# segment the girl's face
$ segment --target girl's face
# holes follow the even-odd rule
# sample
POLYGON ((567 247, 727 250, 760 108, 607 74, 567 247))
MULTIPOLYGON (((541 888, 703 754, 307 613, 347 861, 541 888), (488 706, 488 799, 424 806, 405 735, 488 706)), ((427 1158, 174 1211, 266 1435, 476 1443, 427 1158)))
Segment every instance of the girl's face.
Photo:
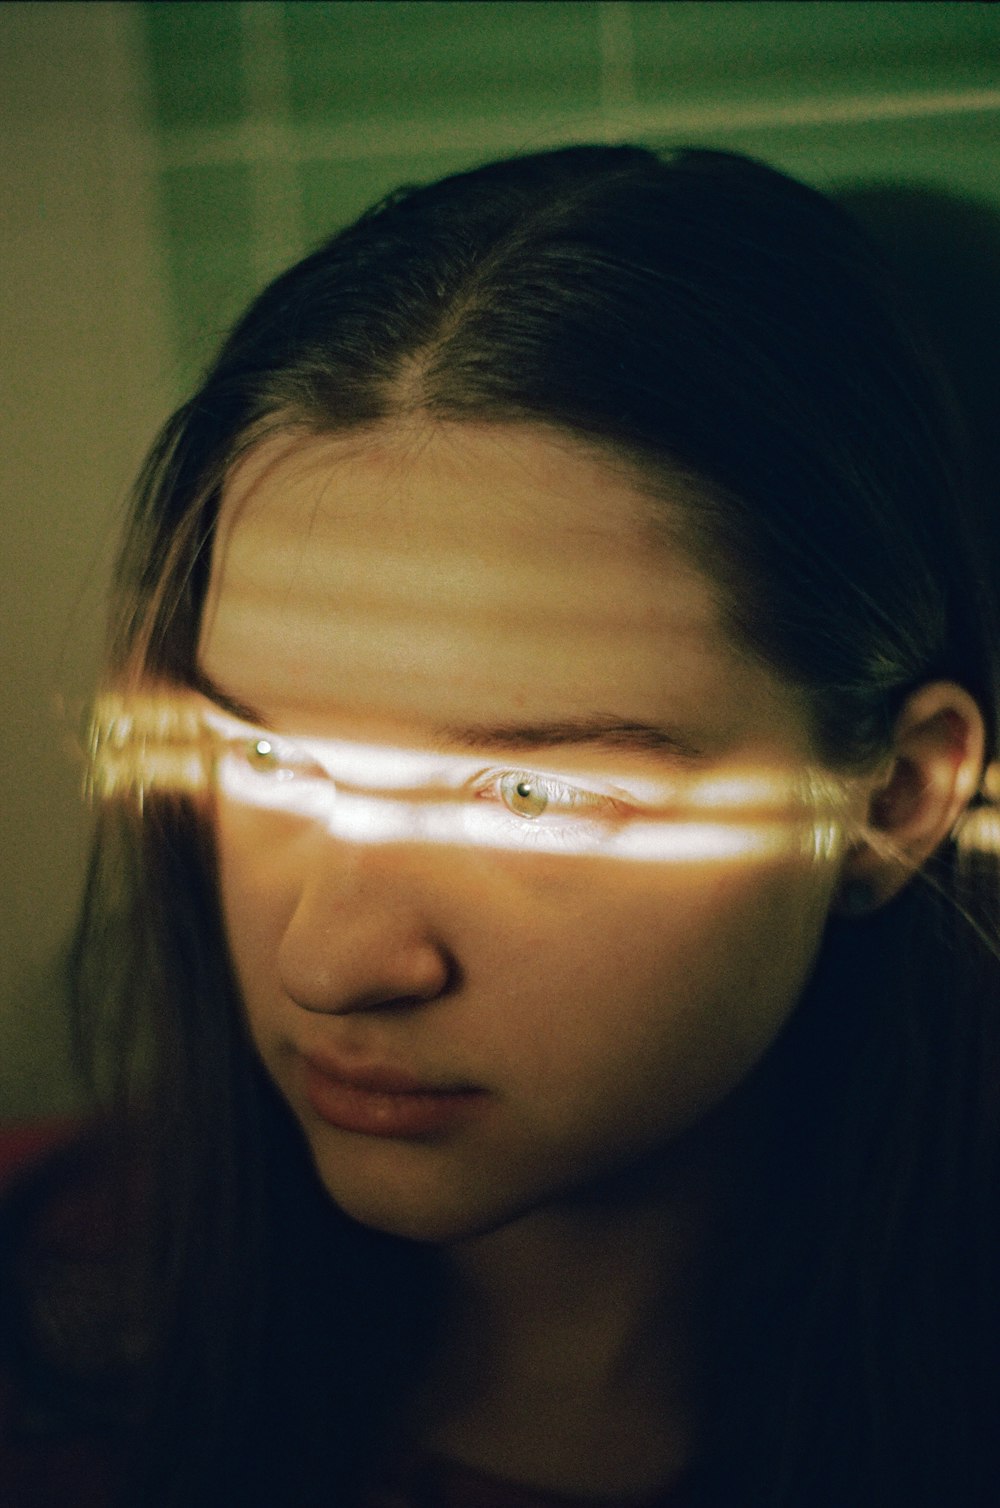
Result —
POLYGON ((665 1149, 747 1076, 793 1009, 814 960, 836 879, 840 852, 837 783, 816 764, 800 697, 725 638, 710 580, 651 529, 651 505, 626 478, 575 441, 525 427, 460 424, 333 439, 285 435, 258 448, 237 468, 224 499, 200 644, 200 667, 226 737, 218 767, 217 828, 225 927, 255 1047, 302 1128, 324 1186, 350 1216, 391 1233, 441 1242, 488 1231, 534 1209, 555 1206, 665 1149))

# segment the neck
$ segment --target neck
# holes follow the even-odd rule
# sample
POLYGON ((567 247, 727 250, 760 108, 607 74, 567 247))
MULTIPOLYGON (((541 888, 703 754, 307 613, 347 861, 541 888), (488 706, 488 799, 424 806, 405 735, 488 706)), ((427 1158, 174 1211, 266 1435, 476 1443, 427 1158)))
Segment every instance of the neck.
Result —
POLYGON ((701 1155, 618 1179, 530 1213, 497 1230, 456 1245, 445 1255, 451 1279, 451 1307, 442 1346, 422 1401, 418 1432, 425 1447, 481 1470, 551 1491, 606 1496, 643 1494, 665 1486, 682 1470, 691 1449, 696 1278, 713 1204, 711 1159, 701 1155))

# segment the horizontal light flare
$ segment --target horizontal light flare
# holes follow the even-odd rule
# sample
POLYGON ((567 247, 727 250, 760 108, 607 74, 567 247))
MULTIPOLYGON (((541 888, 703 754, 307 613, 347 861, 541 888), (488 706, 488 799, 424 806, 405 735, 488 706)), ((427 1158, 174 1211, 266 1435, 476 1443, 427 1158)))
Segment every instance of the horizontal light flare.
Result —
POLYGON ((173 741, 198 738, 204 721, 198 699, 191 693, 165 689, 143 693, 106 693, 97 699, 91 724, 92 738, 109 747, 123 748, 137 739, 173 741))
MULTIPOLYGON (((117 771, 110 782, 114 789, 126 783, 124 771, 134 767, 136 779, 143 775, 143 760, 149 761, 145 784, 170 783, 170 762, 152 760, 154 752, 166 746, 178 747, 180 777, 187 786, 194 768, 185 764, 179 745, 209 757, 221 745, 240 743, 270 734, 219 709, 198 693, 180 687, 145 692, 106 693, 97 699, 90 725, 90 762, 117 771)), ((278 742, 309 754, 337 782, 387 789, 403 789, 449 766, 459 773, 473 762, 464 757, 378 743, 282 734, 278 742)), ((686 782, 685 798, 689 804, 713 807, 752 802, 779 805, 795 799, 837 802, 839 785, 823 772, 813 769, 780 774, 750 771, 703 775, 686 782)), ((979 791, 987 806, 1000 806, 1000 761, 993 761, 984 772, 979 791)), ((637 799, 655 802, 664 784, 630 776, 630 786, 637 799)), ((606 776, 577 768, 571 776, 553 770, 556 777, 600 784, 606 776)))
POLYGON ((982 793, 986 800, 1000 805, 1000 759, 991 763, 984 772, 981 788, 982 793))
POLYGON ((656 780, 629 773, 626 791, 609 785, 607 772, 533 766, 529 774, 594 792, 599 812, 556 809, 540 819, 521 818, 468 782, 500 762, 495 750, 463 755, 354 740, 282 736, 243 722, 191 692, 153 692, 147 695, 107 696, 98 703, 92 729, 90 791, 101 798, 133 796, 141 810, 146 792, 206 793, 215 788, 225 801, 314 821, 338 841, 372 844, 407 843, 461 846, 551 855, 586 855, 644 862, 767 859, 794 854, 827 857, 839 844, 839 829, 826 802, 833 792, 810 772, 697 775, 671 772, 656 780), (259 747, 267 749, 266 764, 252 764, 259 747), (616 808, 635 803, 635 814, 619 816, 616 808), (606 798, 615 815, 600 813, 599 802, 606 798))
MULTIPOLYGON (((333 837, 355 843, 432 843, 553 854, 585 854, 648 862, 744 858, 766 859, 798 853, 820 860, 834 858, 843 845, 844 786, 824 771, 813 770, 667 774, 656 781, 631 772, 624 777, 628 789, 608 788, 608 773, 531 764, 530 775, 561 781, 637 807, 634 814, 617 820, 559 811, 542 819, 522 818, 467 787, 475 773, 501 764, 495 751, 466 755, 344 739, 292 738, 270 733, 222 712, 193 692, 167 690, 141 694, 110 694, 98 700, 91 732, 87 793, 99 799, 134 799, 141 810, 147 793, 207 794, 216 788, 230 800, 319 822, 333 837), (245 752, 263 739, 277 751, 277 768, 263 772, 249 768, 245 752)), ((988 804, 968 813, 955 834, 962 849, 1000 854, 1000 808, 988 804)), ((992 765, 982 783, 987 802, 1000 787, 1000 767, 992 765)), ((508 761, 514 770, 524 752, 508 761)))
POLYGON ((636 821, 610 835, 583 834, 572 830, 572 818, 556 828, 522 821, 519 828, 512 826, 519 819, 488 811, 437 804, 394 803, 387 799, 338 793, 321 820, 316 810, 303 810, 301 815, 322 822, 327 833, 336 840, 358 844, 424 844, 484 848, 549 855, 591 855, 622 860, 667 861, 773 857, 790 852, 790 830, 777 823, 736 823, 674 820, 670 822, 636 821))
POLYGON ((956 826, 954 837, 961 852, 977 852, 1000 856, 1000 760, 989 763, 985 770, 979 788, 980 803, 965 813, 956 826))
POLYGON ((630 861, 661 862, 729 860, 768 860, 795 854, 826 855, 839 836, 831 823, 769 817, 749 820, 738 812, 711 821, 681 814, 677 808, 666 818, 637 816, 612 822, 566 816, 547 821, 518 818, 497 803, 481 801, 468 793, 449 793, 443 801, 426 792, 414 799, 341 790, 330 781, 281 782, 273 777, 258 775, 225 758, 220 762, 219 786, 222 797, 240 805, 290 813, 320 824, 332 839, 357 844, 431 844, 549 855, 578 855, 630 861))
POLYGON ((245 745, 258 737, 266 739, 278 748, 313 760, 337 784, 360 785, 379 790, 405 789, 432 780, 441 783, 448 771, 462 779, 475 761, 442 753, 344 739, 273 735, 207 706, 202 715, 205 726, 223 747, 245 745))
MULTIPOLYGON (((142 775, 142 761, 159 745, 179 746, 186 740, 206 762, 205 781, 211 781, 211 764, 227 750, 245 749, 262 739, 274 748, 279 763, 291 761, 291 768, 276 770, 269 779, 314 779, 325 775, 340 787, 415 793, 420 788, 460 789, 483 766, 501 766, 569 784, 642 806, 663 807, 673 804, 673 793, 682 791, 684 806, 717 809, 731 806, 781 811, 806 805, 841 810, 843 797, 841 784, 815 770, 729 772, 725 774, 695 774, 679 769, 652 780, 631 767, 623 777, 627 790, 609 783, 608 769, 591 769, 518 751, 481 750, 465 754, 357 740, 274 733, 240 720, 190 692, 177 697, 177 715, 171 719, 169 704, 162 698, 135 698, 127 721, 111 709, 109 732, 101 737, 97 751, 99 762, 113 763, 114 755, 132 760, 137 778, 142 775)), ((157 776, 169 781, 168 765, 150 760, 147 786, 155 785, 157 776)), ((102 702, 94 726, 105 721, 102 702)))
POLYGON ((166 745, 106 755, 92 768, 88 784, 91 794, 105 799, 134 794, 140 797, 150 791, 195 795, 205 792, 210 782, 203 753, 186 746, 172 747, 166 745))
POLYGON ((85 794, 90 798, 104 799, 134 795, 141 806, 145 792, 154 790, 195 795, 206 790, 211 781, 213 741, 194 697, 165 691, 140 694, 109 693, 98 699, 90 725, 85 794))
POLYGON ((993 806, 983 806, 969 813, 962 821, 957 831, 956 836, 960 849, 967 852, 971 850, 993 854, 1000 856, 1000 808, 993 806))

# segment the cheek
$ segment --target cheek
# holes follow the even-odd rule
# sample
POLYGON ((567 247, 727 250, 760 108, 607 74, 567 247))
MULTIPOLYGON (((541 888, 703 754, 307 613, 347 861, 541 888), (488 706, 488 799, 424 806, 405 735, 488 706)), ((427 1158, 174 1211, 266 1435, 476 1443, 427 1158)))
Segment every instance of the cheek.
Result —
POLYGON ((298 885, 276 822, 224 812, 217 817, 215 829, 221 904, 229 949, 251 1022, 275 989, 276 963, 280 941, 294 909, 298 885))
MULTIPOLYGON (((817 865, 686 864, 626 867, 571 859, 504 858, 430 850, 406 860, 429 927, 446 939, 461 968, 462 988, 434 1013, 414 1013, 411 1031, 429 1060, 459 1063, 472 1080, 494 1086, 527 1140, 602 1154, 602 1148, 641 1146, 688 1126, 739 1083, 766 1051, 797 1002, 817 951, 833 877, 817 865)), ((314 855, 315 838, 276 817, 222 811, 217 826, 222 898, 229 942, 252 1032, 266 1060, 277 1053, 294 1009, 284 997, 278 967, 279 952, 314 855)))
MULTIPOLYGON (((799 999, 819 948, 832 880, 820 871, 793 865, 740 872, 694 866, 658 877, 590 888, 573 896, 561 885, 559 907, 535 898, 531 923, 521 928, 520 947, 506 957, 507 1011, 496 1053, 555 1121, 571 1116, 583 1103, 591 1106, 601 1124, 632 1116, 652 1130, 663 1116, 668 1130, 687 1124, 745 1078, 776 1036, 799 999)), ((502 977, 503 958, 494 960, 494 978, 502 977)))
MULTIPOLYGON (((707 1115, 749 1074, 793 1010, 818 947, 831 880, 810 866, 675 865, 654 870, 431 851, 375 855, 387 883, 397 883, 402 868, 428 925, 446 938, 461 967, 461 987, 428 1009, 368 1015, 376 1040, 418 1063, 444 1065, 489 1091, 490 1112, 463 1132, 428 1144, 346 1138, 314 1122, 287 1073, 286 1039, 300 1028, 296 1008, 282 993, 277 957, 317 850, 279 823, 235 814, 218 822, 218 848, 227 928, 251 1030, 263 1059, 300 1119, 329 1194, 361 1222, 417 1239, 444 1240, 481 1232, 656 1153, 707 1115)), ((318 1024, 329 1042, 345 1025, 332 1019, 318 1024)), ((346 878, 356 873, 357 855, 346 866, 346 878)))

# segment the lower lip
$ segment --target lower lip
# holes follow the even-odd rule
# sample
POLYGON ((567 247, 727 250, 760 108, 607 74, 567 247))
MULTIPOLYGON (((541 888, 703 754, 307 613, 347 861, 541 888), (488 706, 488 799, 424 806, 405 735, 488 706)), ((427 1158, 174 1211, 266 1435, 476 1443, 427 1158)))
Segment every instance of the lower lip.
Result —
POLYGON ((483 1101, 480 1091, 425 1091, 385 1092, 356 1086, 323 1074, 311 1064, 305 1063, 305 1096, 313 1112, 326 1123, 339 1129, 371 1136, 390 1138, 411 1138, 443 1133, 453 1128, 469 1117, 483 1101))

